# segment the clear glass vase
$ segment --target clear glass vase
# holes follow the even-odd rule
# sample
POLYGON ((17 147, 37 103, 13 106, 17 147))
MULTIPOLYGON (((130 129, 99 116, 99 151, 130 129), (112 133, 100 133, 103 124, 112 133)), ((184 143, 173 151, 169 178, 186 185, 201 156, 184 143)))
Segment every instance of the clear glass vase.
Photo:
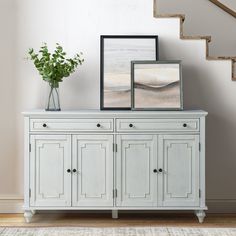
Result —
POLYGON ((57 83, 57 85, 49 83, 47 95, 47 98, 46 109, 44 110, 49 111, 61 111, 60 103, 59 92, 59 87, 57 83))

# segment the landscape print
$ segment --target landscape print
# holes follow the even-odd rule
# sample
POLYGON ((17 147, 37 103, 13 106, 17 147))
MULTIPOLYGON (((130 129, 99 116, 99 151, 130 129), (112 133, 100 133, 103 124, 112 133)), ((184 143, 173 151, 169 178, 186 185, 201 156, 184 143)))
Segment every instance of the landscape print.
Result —
POLYGON ((103 67, 103 104, 105 108, 131 108, 131 61, 136 60, 157 60, 157 36, 149 37, 145 38, 145 36, 137 38, 138 37, 127 37, 129 38, 123 37, 115 38, 104 38, 103 67))
POLYGON ((180 63, 170 63, 156 62, 148 64, 149 63, 136 63, 134 62, 132 67, 133 69, 133 84, 134 82, 133 107, 135 109, 182 109, 182 95, 181 82, 180 63))

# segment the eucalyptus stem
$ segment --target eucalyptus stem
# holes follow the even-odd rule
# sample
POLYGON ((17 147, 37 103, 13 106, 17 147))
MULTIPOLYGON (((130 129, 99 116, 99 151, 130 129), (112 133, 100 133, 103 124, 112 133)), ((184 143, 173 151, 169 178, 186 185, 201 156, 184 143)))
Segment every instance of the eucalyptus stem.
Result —
POLYGON ((50 104, 50 98, 52 93, 52 89, 53 89, 50 85, 50 91, 49 95, 48 100, 47 110, 49 110, 50 104))
MULTIPOLYGON (((56 110, 56 106, 54 97, 54 93, 52 92, 52 93, 51 97, 52 96, 53 103, 54 107, 54 110, 56 110)), ((56 89, 53 87, 52 86, 52 91, 54 90, 53 89, 56 89)))
POLYGON ((60 110, 60 99, 58 91, 58 89, 56 89, 56 91, 58 98, 58 104, 60 110))

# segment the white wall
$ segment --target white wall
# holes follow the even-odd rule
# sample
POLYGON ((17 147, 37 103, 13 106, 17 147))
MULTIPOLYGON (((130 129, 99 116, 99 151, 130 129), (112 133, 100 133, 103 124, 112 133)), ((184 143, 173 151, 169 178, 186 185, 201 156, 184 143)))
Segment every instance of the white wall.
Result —
MULTIPOLYGON (((186 19, 184 23, 184 35, 212 35, 212 41, 209 48, 211 56, 236 56, 236 19, 220 8, 207 0, 166 0, 157 0, 157 12, 163 14, 186 14, 186 19)), ((236 1, 232 0, 221 0, 221 2, 229 6, 236 11, 236 1)))
POLYGON ((5 195, 14 194, 21 191, 17 182, 17 178, 16 176, 19 169, 16 164, 17 163, 17 159, 15 141, 15 82, 13 76, 13 63, 15 55, 14 52, 14 43, 15 29, 14 23, 15 11, 14 4, 13 0, 1 0, 0 3, 0 60, 0 79, 1 83, 0 90, 0 105, 1 109, 0 122, 0 198, 5 198, 5 195), (7 176, 7 182, 5 181, 7 176))
POLYGON ((160 59, 183 59, 184 93, 185 108, 202 108, 210 112, 207 123, 207 199, 216 199, 218 204, 221 199, 233 199, 233 203, 236 202, 235 173, 235 160, 236 146, 234 142, 236 138, 236 125, 235 121, 236 113, 235 105, 236 97, 236 83, 231 82, 231 63, 215 61, 211 62, 205 60, 205 41, 187 41, 179 40, 179 19, 153 19, 152 14, 152 0, 107 0, 93 1, 71 0, 64 1, 60 0, 15 0, 17 9, 16 22, 16 31, 14 57, 14 68, 14 76, 12 81, 15 88, 15 98, 10 99, 10 86, 6 91, 4 100, 10 102, 2 104, 4 113, 8 120, 15 111, 8 111, 8 104, 13 104, 16 112, 16 122, 11 122, 13 128, 7 129, 0 133, 1 141, 9 134, 9 139, 17 138, 16 148, 12 148, 8 139, 4 144, 6 154, 1 153, 0 166, 15 164, 12 172, 1 167, 4 172, 1 176, 0 194, 17 194, 22 195, 23 191, 23 121, 21 111, 29 109, 44 108, 45 83, 41 79, 30 61, 24 60, 28 47, 38 48, 42 42, 48 42, 51 48, 57 42, 61 43, 71 55, 78 51, 83 51, 86 60, 84 64, 72 77, 65 80, 61 87, 62 109, 99 108, 99 35, 104 34, 157 34, 160 38, 160 59))

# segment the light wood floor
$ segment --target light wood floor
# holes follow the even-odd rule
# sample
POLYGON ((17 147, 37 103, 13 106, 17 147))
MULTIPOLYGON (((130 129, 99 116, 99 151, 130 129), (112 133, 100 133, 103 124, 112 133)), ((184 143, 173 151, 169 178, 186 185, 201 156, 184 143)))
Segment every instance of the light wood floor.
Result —
POLYGON ((34 216, 32 223, 28 224, 24 222, 23 214, 0 214, 0 227, 8 226, 17 227, 60 227, 67 227, 71 226, 86 227, 125 227, 136 226, 143 227, 147 226, 158 227, 172 226, 187 227, 236 227, 236 214, 208 214, 203 224, 199 224, 196 218, 193 214, 159 213, 132 213, 127 213, 119 214, 119 219, 111 219, 111 214, 103 213, 39 213, 34 216))

